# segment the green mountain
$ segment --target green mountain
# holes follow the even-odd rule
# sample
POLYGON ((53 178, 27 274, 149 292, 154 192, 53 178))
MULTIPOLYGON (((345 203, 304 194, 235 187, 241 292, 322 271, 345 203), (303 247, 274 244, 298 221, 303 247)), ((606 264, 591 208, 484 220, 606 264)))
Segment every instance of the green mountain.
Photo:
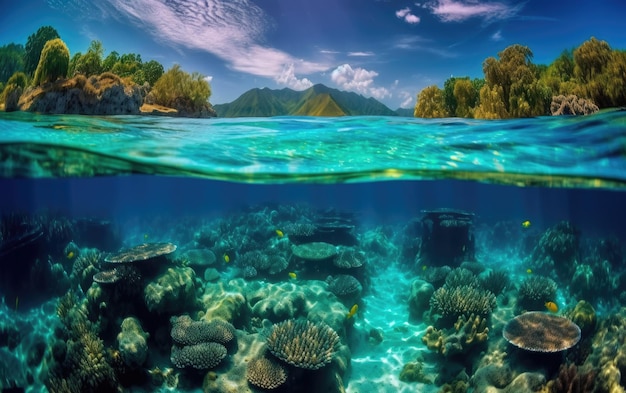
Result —
POLYGON ((293 115, 308 116, 348 116, 371 115, 396 116, 398 114, 373 98, 366 98, 356 93, 342 91, 325 86, 321 84, 317 84, 304 91, 296 91, 286 88, 279 90, 272 90, 268 88, 261 89, 257 88, 247 91, 234 101, 226 104, 213 105, 219 117, 259 117, 293 115))

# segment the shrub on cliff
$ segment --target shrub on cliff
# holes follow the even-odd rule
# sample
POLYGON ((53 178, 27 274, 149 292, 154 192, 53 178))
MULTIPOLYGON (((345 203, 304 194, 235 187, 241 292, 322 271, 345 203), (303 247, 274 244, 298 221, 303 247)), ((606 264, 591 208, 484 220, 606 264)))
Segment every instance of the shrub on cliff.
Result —
POLYGON ((160 77, 156 82, 150 94, 152 95, 155 104, 176 108, 181 102, 191 105, 193 110, 199 110, 205 106, 211 94, 211 90, 209 84, 202 75, 196 72, 190 74, 182 70, 179 65, 175 65, 160 77))
POLYGON ((46 43, 49 41, 60 37, 57 31, 52 26, 42 26, 33 34, 28 37, 24 50, 24 72, 32 76, 38 66, 43 49, 46 43))
POLYGON ((42 50, 41 57, 38 64, 33 81, 33 85, 39 85, 47 82, 51 82, 61 77, 66 77, 68 69, 70 57, 68 48, 62 40, 58 38, 47 42, 42 50))

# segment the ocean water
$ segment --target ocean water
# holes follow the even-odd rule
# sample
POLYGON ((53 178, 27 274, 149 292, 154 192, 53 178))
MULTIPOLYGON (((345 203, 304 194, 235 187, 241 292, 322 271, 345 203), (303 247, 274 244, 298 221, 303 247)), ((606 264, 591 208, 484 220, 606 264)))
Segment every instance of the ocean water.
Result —
MULTIPOLYGON (((544 386, 559 377, 559 366, 572 364, 601 373, 626 347, 621 335, 607 332, 624 332, 626 212, 626 111, 609 111, 590 116, 488 121, 457 119, 429 120, 396 117, 197 119, 131 116, 97 117, 0 112, 0 389, 22 388, 26 391, 68 391, 67 386, 80 387, 79 391, 263 391, 250 382, 250 360, 263 355, 282 366, 289 377, 277 391, 436 392, 457 385, 457 391, 483 391, 532 382, 544 386), (535 353, 513 347, 502 336, 510 319, 533 310, 574 320, 582 330, 580 342, 556 355, 535 353), (333 329, 339 338, 327 365, 313 371, 266 350, 281 321, 306 320, 333 329), (192 345, 172 339, 176 318, 185 315, 205 324, 222 317, 234 326, 236 338, 223 361, 211 368, 180 367, 177 351, 192 345), (449 310, 463 309, 464 296, 451 299, 452 305, 438 307, 433 292, 453 288, 454 275, 466 285, 494 292, 495 303, 481 316, 483 325, 470 323, 476 316, 449 310), (150 251, 135 263, 116 263, 119 253, 145 244, 150 251), (114 284, 92 281, 98 272, 129 271, 114 284), (597 323, 591 328, 581 318, 580 299, 592 306, 597 323), (445 351, 423 342, 433 329, 441 333, 445 351), (414 368, 417 382, 399 378, 406 364, 414 368), (595 354, 593 347, 613 347, 614 356, 595 354), (132 330, 122 322, 132 317, 142 328, 132 330), (177 250, 156 256, 167 242, 177 250), (454 327, 460 314, 467 325, 454 327), (484 376, 496 369, 499 380, 484 376), (311 245, 323 255, 306 252, 311 245)), ((619 376, 603 374, 596 384, 616 388, 622 383, 619 376)))

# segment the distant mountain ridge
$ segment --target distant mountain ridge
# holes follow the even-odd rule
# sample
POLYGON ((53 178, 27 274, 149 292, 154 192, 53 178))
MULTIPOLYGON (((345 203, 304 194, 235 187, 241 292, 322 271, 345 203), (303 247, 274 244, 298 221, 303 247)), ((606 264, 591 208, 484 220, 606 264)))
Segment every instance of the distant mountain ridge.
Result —
POLYGON ((260 117, 293 115, 302 116, 364 116, 368 115, 389 116, 395 116, 399 114, 373 98, 366 98, 356 93, 330 88, 322 84, 317 84, 303 91, 297 91, 287 88, 276 90, 265 88, 254 88, 244 93, 232 103, 220 104, 213 106, 219 117, 260 117))

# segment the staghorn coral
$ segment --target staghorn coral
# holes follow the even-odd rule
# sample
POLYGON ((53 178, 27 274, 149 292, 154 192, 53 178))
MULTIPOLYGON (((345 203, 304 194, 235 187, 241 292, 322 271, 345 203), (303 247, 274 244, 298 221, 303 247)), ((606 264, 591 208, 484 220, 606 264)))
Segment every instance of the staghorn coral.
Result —
POLYGON ((548 383, 550 393, 589 393, 594 392, 595 386, 595 378, 596 374, 594 370, 585 371, 573 364, 568 365, 562 364, 559 369, 559 372, 555 380, 548 383))
POLYGON ((288 375, 287 370, 283 365, 264 356, 252 359, 247 366, 247 379, 249 383, 262 389, 270 390, 275 389, 283 385, 287 380, 288 375))
POLYGON ((330 362, 336 350, 335 348, 339 342, 339 337, 333 329, 324 323, 320 322, 316 323, 306 320, 295 320, 291 319, 273 325, 266 341, 268 348, 272 354, 283 361, 296 367, 312 370, 320 369, 330 362))
POLYGON ((468 316, 472 314, 483 316, 488 316, 496 306, 496 297, 489 291, 479 288, 465 285, 453 288, 441 287, 434 292, 430 300, 431 312, 441 315, 446 318, 456 318, 463 315, 468 316))
POLYGON ((479 287, 480 283, 478 279, 473 272, 468 269, 464 268, 455 268, 449 272, 445 279, 445 286, 449 288, 454 288, 462 286, 479 287))
POLYGON ((510 284, 510 280, 508 276, 505 271, 501 270, 491 270, 487 275, 481 278, 480 282, 482 287, 487 290, 491 292, 496 296, 503 292, 510 284))
POLYGON ((534 276, 527 277, 521 284, 518 291, 517 303, 518 309, 532 311, 541 310, 545 310, 545 303, 551 301, 555 301, 557 288, 557 284, 552 279, 545 277, 532 275, 534 276))
POLYGON ((170 360, 175 367, 180 368, 211 369, 218 365, 227 355, 227 349, 221 344, 213 342, 205 342, 197 344, 188 345, 181 347, 177 345, 172 346, 170 360))
POLYGON ((430 350, 434 350, 447 357, 453 356, 460 353, 467 353, 472 347, 487 342, 489 330, 487 326, 487 320, 479 315, 472 315, 468 317, 460 316, 454 325, 454 329, 437 329, 432 326, 428 327, 425 334, 422 338, 423 343, 427 345, 430 350))
POLYGON ((564 115, 588 115, 599 111, 598 106, 593 103, 593 101, 579 97, 573 94, 567 95, 568 96, 563 95, 553 96, 550 106, 551 115, 555 116, 564 115))
POLYGON ((171 334, 172 339, 177 343, 183 345, 192 345, 204 342, 216 342, 222 344, 227 344, 234 340, 235 336, 235 329, 233 325, 225 321, 220 319, 194 321, 187 314, 179 317, 172 317, 171 320, 172 325, 171 334))

